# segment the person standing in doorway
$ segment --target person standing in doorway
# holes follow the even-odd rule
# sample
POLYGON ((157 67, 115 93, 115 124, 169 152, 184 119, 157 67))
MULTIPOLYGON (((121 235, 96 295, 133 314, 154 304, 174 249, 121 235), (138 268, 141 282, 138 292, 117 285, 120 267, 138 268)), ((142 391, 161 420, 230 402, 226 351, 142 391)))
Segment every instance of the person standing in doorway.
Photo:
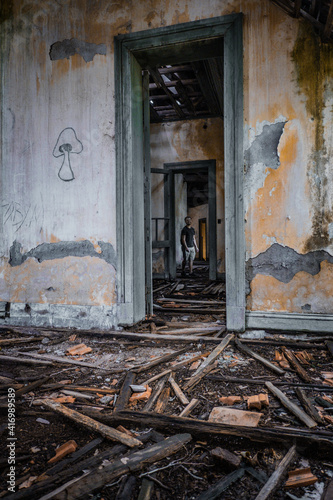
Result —
POLYGON ((189 273, 191 277, 193 270, 193 262, 195 258, 196 252, 198 252, 198 247, 196 241, 194 228, 192 226, 192 220, 190 216, 186 216, 184 220, 186 225, 184 227, 181 232, 181 241, 183 257, 182 266, 182 276, 186 276, 185 269, 187 260, 189 264, 189 273))

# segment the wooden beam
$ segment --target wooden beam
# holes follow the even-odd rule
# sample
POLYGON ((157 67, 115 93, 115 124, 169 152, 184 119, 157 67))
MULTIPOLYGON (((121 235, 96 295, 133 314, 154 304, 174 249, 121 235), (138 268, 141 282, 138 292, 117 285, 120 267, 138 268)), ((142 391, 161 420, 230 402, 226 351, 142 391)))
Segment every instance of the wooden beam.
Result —
POLYGON ((188 418, 157 414, 152 412, 148 414, 143 412, 135 411, 128 411, 124 410, 116 414, 104 414, 98 413, 95 418, 111 425, 121 424, 126 425, 132 424, 137 425, 148 426, 157 429, 174 432, 178 430, 182 432, 187 432, 198 436, 202 435, 234 436, 245 438, 258 442, 274 442, 291 443, 295 440, 302 447, 316 445, 333 451, 333 433, 311 431, 307 429, 298 429, 257 427, 256 428, 215 423, 192 418, 188 418))
POLYGON ((109 465, 101 469, 95 470, 94 473, 82 478, 66 490, 67 497, 72 500, 86 498, 88 494, 100 490, 105 484, 114 482, 119 477, 130 472, 134 472, 144 468, 149 464, 159 461, 175 453, 182 448, 192 439, 190 434, 177 434, 147 448, 133 453, 127 456, 126 460, 122 459, 114 461, 109 465))
POLYGON ((257 360, 263 364, 268 368, 274 372, 280 375, 284 375, 285 371, 278 367, 274 365, 266 359, 260 355, 251 350, 245 346, 237 339, 235 339, 235 344, 240 351, 247 354, 257 360))
POLYGON ((268 481, 261 490, 257 496, 255 500, 265 500, 271 495, 278 485, 284 474, 291 463, 297 456, 296 449, 295 445, 291 447, 274 472, 270 477, 268 481))
POLYGON ((183 119, 185 118, 185 115, 179 104, 177 102, 173 95, 173 94, 168 88, 166 84, 160 74, 158 70, 158 68, 153 68, 149 67, 148 69, 151 76, 156 84, 158 88, 160 88, 166 93, 172 104, 178 116, 183 119))
POLYGON ((299 18, 300 14, 300 11, 302 0, 295 0, 294 3, 294 12, 293 14, 295 18, 299 18))
POLYGON ((333 2, 331 1, 325 26, 323 32, 322 36, 323 40, 327 40, 330 38, 332 30, 333 18, 333 2))
POLYGON ((66 417, 80 425, 93 431, 99 433, 106 438, 114 441, 118 441, 130 447, 133 447, 142 445, 141 441, 128 435, 118 431, 112 428, 76 411, 66 407, 59 403, 54 402, 50 400, 43 401, 43 405, 57 413, 62 415, 62 416, 66 417))
POLYGON ((281 391, 270 382, 266 382, 265 384, 268 389, 279 399, 284 406, 300 420, 311 429, 317 426, 317 423, 311 418, 299 407, 295 404, 281 391))

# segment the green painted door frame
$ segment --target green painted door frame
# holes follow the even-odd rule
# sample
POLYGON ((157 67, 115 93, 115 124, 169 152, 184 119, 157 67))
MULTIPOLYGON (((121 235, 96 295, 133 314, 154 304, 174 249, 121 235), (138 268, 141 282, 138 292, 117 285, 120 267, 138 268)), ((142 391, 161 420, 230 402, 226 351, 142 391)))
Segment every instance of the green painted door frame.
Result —
POLYGON ((144 318, 146 313, 145 294, 145 247, 147 243, 147 232, 145 228, 145 202, 150 203, 145 197, 145 162, 147 143, 144 138, 142 69, 152 66, 224 56, 224 144, 225 180, 225 212, 226 234, 225 238, 226 264, 227 326, 228 330, 241 331, 245 330, 245 252, 243 190, 243 59, 242 36, 242 14, 235 14, 123 35, 115 36, 115 72, 116 137, 117 229, 117 243, 118 265, 117 271, 118 317, 119 323, 131 324, 144 318))

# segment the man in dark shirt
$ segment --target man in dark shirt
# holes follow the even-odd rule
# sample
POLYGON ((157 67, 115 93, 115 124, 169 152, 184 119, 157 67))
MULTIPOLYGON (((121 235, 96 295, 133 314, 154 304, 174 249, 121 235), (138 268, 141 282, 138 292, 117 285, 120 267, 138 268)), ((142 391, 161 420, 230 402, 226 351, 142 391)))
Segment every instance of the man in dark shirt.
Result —
POLYGON ((185 272, 186 262, 189 261, 189 274, 192 275, 193 271, 193 262, 195 258, 196 252, 198 252, 198 249, 195 237, 195 231, 192 225, 192 219, 188 215, 185 219, 185 225, 181 232, 181 242, 183 255, 182 268, 182 276, 185 276, 185 272))

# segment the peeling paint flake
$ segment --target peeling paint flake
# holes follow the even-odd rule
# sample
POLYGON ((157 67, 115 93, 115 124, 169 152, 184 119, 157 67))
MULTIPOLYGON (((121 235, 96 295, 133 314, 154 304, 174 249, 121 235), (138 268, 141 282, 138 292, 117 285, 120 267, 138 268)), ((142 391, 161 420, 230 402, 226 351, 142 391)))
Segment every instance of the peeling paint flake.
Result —
POLYGON ((96 54, 106 55, 106 44, 99 44, 91 43, 73 38, 71 39, 65 39, 62 41, 58 41, 51 45, 50 50, 50 59, 53 60, 68 59, 76 54, 80 54, 86 63, 92 61, 96 54))

